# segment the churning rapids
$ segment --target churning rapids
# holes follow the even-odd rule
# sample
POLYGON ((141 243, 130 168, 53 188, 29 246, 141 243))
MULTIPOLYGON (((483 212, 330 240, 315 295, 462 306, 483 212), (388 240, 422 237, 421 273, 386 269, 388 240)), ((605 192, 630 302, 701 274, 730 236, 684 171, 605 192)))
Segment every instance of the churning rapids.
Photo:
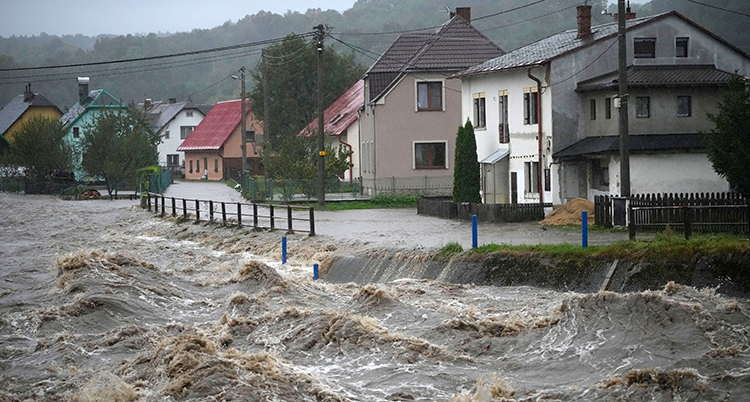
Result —
POLYGON ((289 236, 290 262, 280 265, 280 234, 154 218, 128 201, 65 201, 50 197, 0 194, 0 401, 489 401, 493 400, 732 401, 750 400, 749 300, 724 298, 713 289, 696 289, 669 283, 663 290, 624 294, 605 292, 593 294, 566 293, 528 287, 486 287, 413 279, 367 285, 335 284, 311 280, 312 263, 364 246, 360 239, 343 242, 323 237, 289 236))

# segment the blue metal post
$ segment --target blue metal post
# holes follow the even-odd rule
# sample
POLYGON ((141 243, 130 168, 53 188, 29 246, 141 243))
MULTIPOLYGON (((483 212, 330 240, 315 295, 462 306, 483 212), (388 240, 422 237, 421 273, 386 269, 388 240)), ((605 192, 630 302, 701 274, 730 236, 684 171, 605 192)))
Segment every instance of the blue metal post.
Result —
POLYGON ((588 244, 587 222, 587 211, 582 211, 582 248, 586 248, 588 244))
POLYGON ((282 264, 285 264, 287 260, 287 237, 282 237, 282 264))
POLYGON ((318 264, 314 264, 313 268, 314 272, 313 280, 318 280, 319 278, 319 268, 318 264))
POLYGON ((477 222, 477 217, 476 215, 472 215, 472 248, 477 248, 478 246, 477 222))

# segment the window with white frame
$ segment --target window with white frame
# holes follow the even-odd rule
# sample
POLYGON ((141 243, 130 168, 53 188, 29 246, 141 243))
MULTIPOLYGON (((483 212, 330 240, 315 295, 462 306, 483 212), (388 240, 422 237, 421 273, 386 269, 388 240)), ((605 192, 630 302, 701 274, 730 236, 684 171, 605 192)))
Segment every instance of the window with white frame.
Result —
POLYGON ((604 107, 605 115, 605 119, 611 119, 612 115, 612 100, 610 97, 606 97, 605 100, 605 109, 604 107))
POLYGON ((592 99, 594 98, 590 99, 590 120, 596 120, 596 114, 597 110, 596 105, 596 99, 592 99))
POLYGON ((181 126, 180 129, 180 139, 186 139, 191 134, 195 127, 196 126, 181 126))
POLYGON ((529 88, 524 88, 524 124, 529 125, 538 123, 538 94, 537 87, 531 87, 529 88))
POLYGON ((164 130, 163 138, 166 139, 170 139, 170 132, 171 131, 167 130, 165 132, 164 130))
POLYGON ((186 113, 186 117, 193 117, 193 111, 189 110, 187 110, 186 113))
POLYGON ((531 161, 529 162, 524 162, 525 193, 538 193, 538 175, 539 163, 531 161))
POLYGON ((474 127, 479 128, 486 128, 486 109, 485 92, 473 94, 474 121, 474 127))
POLYGON ((421 82, 417 82, 417 111, 435 111, 442 110, 442 98, 443 100, 442 89, 443 85, 441 81, 425 81, 421 82))
POLYGON ((443 169, 447 168, 447 142, 414 142, 414 169, 443 169))

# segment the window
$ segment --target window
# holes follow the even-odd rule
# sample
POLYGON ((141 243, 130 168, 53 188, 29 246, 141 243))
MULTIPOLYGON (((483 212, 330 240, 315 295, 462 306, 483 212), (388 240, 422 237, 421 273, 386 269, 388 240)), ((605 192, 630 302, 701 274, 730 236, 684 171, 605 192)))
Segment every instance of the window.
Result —
POLYGON ((650 117, 650 97, 636 97, 636 118, 646 118, 650 117))
POLYGON ((246 141, 249 142, 255 142, 255 131, 246 131, 246 141))
POLYGON ((605 99, 605 119, 611 119, 612 99, 608 97, 606 98, 605 99))
POLYGON ((524 166, 525 184, 525 193, 538 193, 538 176, 539 162, 525 162, 524 166))
POLYGON ((186 111, 186 117, 193 117, 193 111, 186 111))
POLYGON ((179 154, 168 154, 167 157, 167 165, 172 167, 177 166, 179 166, 180 162, 179 161, 179 154))
POLYGON ((217 172, 219 171, 219 168, 218 159, 215 159, 214 167, 214 171, 217 172))
POLYGON ((196 172, 200 172, 201 171, 200 166, 200 160, 196 160, 196 172))
POLYGON ((634 58, 655 58, 655 50, 656 38, 634 38, 634 46, 633 44, 634 52, 634 58))
POLYGON ((483 92, 481 93, 476 93, 473 95, 474 109, 474 124, 476 128, 486 128, 486 110, 485 93, 483 92))
POLYGON ((442 110, 442 82, 417 82, 417 111, 429 111, 442 110))
POLYGON ((79 138, 80 136, 80 131, 79 127, 73 127, 73 138, 79 138))
POLYGON ((590 102, 590 119, 592 120, 596 120, 596 101, 595 99, 591 99, 590 102))
POLYGON ((254 160, 251 158, 246 158, 246 162, 247 170, 251 172, 254 171, 254 160))
POLYGON ((193 161, 191 161, 193 160, 189 161, 189 173, 193 173, 193 161))
POLYGON ((509 143, 508 111, 508 90, 503 90, 498 92, 499 112, 499 123, 498 127, 499 131, 499 143, 509 143))
POLYGON ((191 134, 195 127, 196 126, 181 126, 180 129, 180 139, 186 139, 191 134))
POLYGON ((675 41, 675 57, 684 58, 688 57, 688 44, 689 38, 685 37, 678 37, 675 41))
POLYGON ((442 169, 447 168, 446 163, 447 158, 446 151, 447 147, 446 142, 436 142, 432 143, 414 143, 414 163, 415 169, 442 169))
POLYGON ((677 116, 682 117, 691 117, 691 96, 678 96, 678 105, 677 116))
POLYGON ((163 138, 166 139, 170 139, 170 131, 168 130, 167 129, 164 133, 163 138))
POLYGON ((524 124, 528 125, 531 124, 538 124, 538 118, 537 114, 538 110, 537 106, 538 98, 537 87, 532 87, 530 88, 524 88, 524 124))

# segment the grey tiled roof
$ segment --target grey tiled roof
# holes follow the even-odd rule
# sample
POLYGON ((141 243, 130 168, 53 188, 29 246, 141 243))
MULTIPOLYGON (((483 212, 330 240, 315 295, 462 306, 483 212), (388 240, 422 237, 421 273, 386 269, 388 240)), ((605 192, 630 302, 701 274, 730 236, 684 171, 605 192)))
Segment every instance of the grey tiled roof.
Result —
MULTIPOLYGON (((732 74, 715 68, 714 65, 656 65, 652 66, 632 66, 628 68, 627 77, 627 83, 628 87, 685 86, 719 86, 728 84, 732 74)), ((592 91, 610 89, 616 89, 618 85, 618 71, 613 72, 581 82, 577 86, 577 91, 592 91)))
MULTIPOLYGON (((658 151, 701 149, 704 147, 700 134, 649 134, 645 135, 629 135, 629 148, 631 153, 658 151)), ((554 158, 567 158, 595 154, 603 154, 617 152, 619 151, 619 136, 598 136, 596 137, 587 137, 569 146, 553 155, 554 158)))
MULTIPOLYGON (((458 73, 458 77, 492 72, 509 69, 528 67, 539 65, 568 52, 587 46, 597 41, 610 37, 616 37, 618 30, 616 22, 591 27, 592 35, 577 40, 577 29, 568 30, 551 36, 515 50, 499 57, 481 63, 458 73)), ((636 26, 668 14, 660 14, 655 16, 639 18, 627 21, 626 28, 630 29, 636 26)))
POLYGON ((29 101, 24 101, 25 94, 18 95, 0 110, 0 135, 4 134, 30 107, 53 107, 57 108, 57 106, 42 95, 34 93, 29 101))
POLYGON ((404 74, 414 71, 458 71, 503 54, 501 49, 464 19, 457 15, 452 18, 432 33, 412 33, 400 35, 368 70, 367 74, 370 88, 370 101, 376 101, 392 83, 396 81, 404 74))
POLYGON ((204 116, 208 115, 209 111, 210 112, 214 105, 192 105, 196 108, 202 112, 204 116))

